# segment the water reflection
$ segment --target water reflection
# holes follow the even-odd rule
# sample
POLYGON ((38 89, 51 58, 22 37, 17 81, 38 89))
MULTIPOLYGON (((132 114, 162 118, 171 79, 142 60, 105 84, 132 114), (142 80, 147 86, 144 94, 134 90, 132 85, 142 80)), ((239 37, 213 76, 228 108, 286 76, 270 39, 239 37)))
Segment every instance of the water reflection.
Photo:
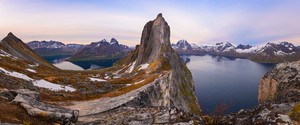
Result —
POLYGON ((70 62, 66 61, 61 61, 58 63, 52 64, 55 66, 61 69, 68 70, 85 70, 83 68, 70 62))
POLYGON ((105 60, 99 60, 83 61, 72 61, 72 63, 81 67, 84 69, 99 69, 103 68, 110 67, 117 61, 120 59, 107 59, 105 60))
POLYGON ((187 63, 187 67, 192 71, 193 78, 195 85, 196 95, 205 113, 211 113, 219 101, 229 104, 231 106, 227 113, 232 112, 236 112, 243 108, 249 108, 254 106, 258 104, 257 95, 258 97, 258 85, 260 80, 262 76, 274 66, 274 64, 264 64, 253 62, 247 59, 221 57, 219 56, 211 56, 208 55, 204 56, 185 56, 181 58, 189 58, 191 62, 187 63))
POLYGON ((74 70, 89 70, 100 69, 110 67, 117 61, 120 59, 115 59, 97 60, 79 61, 65 61, 71 56, 62 55, 64 56, 51 56, 43 57, 44 59, 50 63, 51 63, 57 67, 61 69, 74 70))
POLYGON ((212 58, 219 62, 224 61, 234 61, 238 58, 229 57, 219 56, 211 56, 212 58))

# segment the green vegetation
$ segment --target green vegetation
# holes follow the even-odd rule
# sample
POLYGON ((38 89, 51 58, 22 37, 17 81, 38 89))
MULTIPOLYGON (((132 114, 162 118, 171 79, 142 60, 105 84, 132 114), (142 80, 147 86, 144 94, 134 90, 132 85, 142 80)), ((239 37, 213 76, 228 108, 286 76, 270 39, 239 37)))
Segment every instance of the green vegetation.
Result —
POLYGON ((300 103, 296 103, 292 110, 287 114, 292 118, 292 119, 296 121, 300 121, 300 103))

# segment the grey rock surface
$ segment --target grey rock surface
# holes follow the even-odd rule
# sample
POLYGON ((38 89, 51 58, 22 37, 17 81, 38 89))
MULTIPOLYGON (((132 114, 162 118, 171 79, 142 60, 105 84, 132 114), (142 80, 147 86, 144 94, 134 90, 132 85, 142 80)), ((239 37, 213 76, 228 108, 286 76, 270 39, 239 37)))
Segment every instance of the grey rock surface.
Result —
POLYGON ((55 121, 62 124, 68 124, 76 122, 78 117, 79 112, 75 110, 72 110, 64 108, 58 106, 45 103, 39 101, 39 93, 25 89, 14 90, 10 90, 4 89, 5 90, 1 90, 1 95, 10 100, 13 99, 12 102, 18 104, 26 110, 29 115, 41 117, 46 119, 55 121), (11 97, 14 96, 14 98, 11 97))
POLYGON ((300 101, 300 61, 294 61, 296 62, 282 63, 277 65, 263 77, 260 83, 259 88, 259 93, 258 97, 260 102, 262 103, 264 102, 283 103, 300 101))

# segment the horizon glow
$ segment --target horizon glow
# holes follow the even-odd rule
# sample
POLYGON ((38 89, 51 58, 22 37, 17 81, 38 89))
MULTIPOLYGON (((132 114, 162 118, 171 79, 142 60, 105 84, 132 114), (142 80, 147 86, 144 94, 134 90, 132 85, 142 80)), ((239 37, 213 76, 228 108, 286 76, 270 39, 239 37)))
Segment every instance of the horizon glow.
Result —
POLYGON ((243 44, 260 45, 269 42, 276 42, 287 41, 300 46, 300 8, 297 6, 300 5, 300 1, 284 0, 253 0, 249 1, 229 0, 225 1, 219 0, 188 0, 184 1, 176 0, 169 1, 165 0, 154 0, 150 1, 132 0, 89 0, 88 2, 83 0, 74 0, 70 1, 62 0, 45 0, 41 1, 35 0, 16 0, 13 2, 9 0, 0 0, 0 37, 5 37, 7 33, 12 32, 25 42, 36 40, 53 40, 65 43, 74 43, 87 44, 104 39, 110 40, 111 38, 115 38, 121 43, 126 45, 133 46, 140 43, 140 38, 144 25, 149 21, 154 19, 158 13, 162 13, 171 28, 171 42, 175 43, 181 39, 186 39, 189 43, 204 44, 210 44, 229 41, 235 44, 243 44))

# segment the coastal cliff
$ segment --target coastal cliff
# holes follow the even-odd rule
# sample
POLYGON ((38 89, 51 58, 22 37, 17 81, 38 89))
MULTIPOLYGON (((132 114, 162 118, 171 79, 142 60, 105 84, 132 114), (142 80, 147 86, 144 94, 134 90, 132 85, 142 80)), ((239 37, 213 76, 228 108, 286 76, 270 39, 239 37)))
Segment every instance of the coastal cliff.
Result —
POLYGON ((300 99, 300 73, 299 75, 300 69, 300 61, 294 61, 296 62, 284 63, 279 64, 266 74, 262 79, 259 86, 259 93, 258 98, 260 103, 267 102, 286 103, 299 101, 300 99))
POLYGON ((299 104, 300 96, 300 61, 294 61, 296 62, 283 63, 277 64, 274 68, 264 75, 260 82, 258 90, 258 97, 259 105, 249 109, 243 109, 236 113, 232 113, 222 118, 221 123, 226 124, 235 124, 239 125, 246 124, 256 124, 260 125, 271 124, 280 124, 295 125, 299 124, 300 118, 300 102, 299 104))

